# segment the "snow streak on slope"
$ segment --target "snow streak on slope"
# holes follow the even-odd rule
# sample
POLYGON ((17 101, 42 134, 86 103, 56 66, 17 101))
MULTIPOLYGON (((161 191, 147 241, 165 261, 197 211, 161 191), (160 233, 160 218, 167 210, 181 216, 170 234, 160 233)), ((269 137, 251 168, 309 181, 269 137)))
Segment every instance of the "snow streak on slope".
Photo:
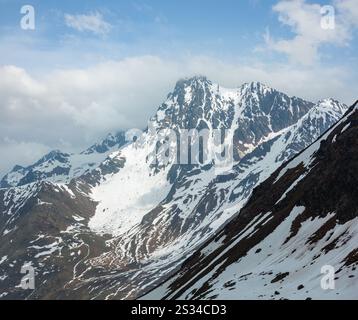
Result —
POLYGON ((95 216, 91 219, 89 225, 92 230, 102 233, 108 233, 115 236, 123 234, 135 225, 140 223, 144 215, 151 210, 166 196, 169 191, 169 183, 166 178, 167 170, 163 170, 155 174, 154 171, 147 162, 147 149, 138 147, 133 143, 120 151, 117 155, 125 158, 126 162, 123 168, 116 174, 108 180, 93 188, 92 193, 93 200, 100 202, 97 207, 95 216))

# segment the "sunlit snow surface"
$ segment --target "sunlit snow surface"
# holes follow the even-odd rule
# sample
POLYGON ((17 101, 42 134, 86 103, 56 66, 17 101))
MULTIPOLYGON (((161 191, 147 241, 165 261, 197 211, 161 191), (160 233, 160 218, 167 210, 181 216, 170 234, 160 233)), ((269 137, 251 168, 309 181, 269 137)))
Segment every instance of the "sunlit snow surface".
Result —
POLYGON ((129 230, 135 225, 141 222, 143 216, 156 206, 168 193, 170 185, 166 178, 167 170, 163 170, 155 174, 147 160, 147 149, 143 149, 132 144, 121 150, 120 155, 126 159, 124 167, 116 174, 96 187, 92 191, 92 196, 94 200, 99 202, 94 216, 90 221, 89 225, 94 231, 102 233, 108 233, 116 236, 124 233, 129 230))

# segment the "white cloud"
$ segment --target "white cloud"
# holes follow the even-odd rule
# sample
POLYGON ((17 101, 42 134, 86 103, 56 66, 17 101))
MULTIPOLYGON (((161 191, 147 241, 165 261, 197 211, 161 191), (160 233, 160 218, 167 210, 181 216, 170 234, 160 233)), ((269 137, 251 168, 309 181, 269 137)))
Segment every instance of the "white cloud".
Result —
POLYGON ((356 0, 335 0, 334 3, 335 7, 340 11, 346 22, 347 23, 352 26, 357 26, 358 24, 358 1, 356 0))
POLYGON ((7 156, 0 157, 0 175, 16 164, 25 165, 37 160, 39 155, 51 149, 61 149, 65 151, 80 150, 88 146, 111 131, 132 128, 144 128, 148 120, 173 88, 176 81, 182 77, 203 74, 213 81, 227 87, 236 87, 247 81, 261 81, 284 92, 314 101, 330 96, 350 104, 355 95, 354 81, 347 78, 347 70, 336 68, 324 69, 318 66, 307 68, 295 67, 287 65, 245 64, 224 62, 214 58, 203 56, 188 56, 175 60, 165 59, 154 56, 139 56, 116 61, 107 61, 88 68, 78 69, 55 70, 43 76, 36 77, 25 70, 14 66, 0 66, 0 137, 8 137, 7 142, 0 142, 0 154, 7 156), (21 150, 29 156, 21 157, 21 150))
POLYGON ((67 26, 73 28, 78 31, 82 32, 87 31, 93 32, 94 34, 103 35, 108 33, 111 29, 111 24, 105 21, 102 14, 95 12, 87 15, 83 14, 73 15, 69 14, 65 14, 65 22, 67 26))
POLYGON ((335 2, 336 8, 341 10, 335 12, 335 25, 334 29, 326 29, 321 27, 321 5, 317 4, 309 4, 304 0, 282 0, 273 6, 273 11, 277 13, 279 21, 284 25, 289 27, 294 35, 292 38, 284 39, 278 39, 272 38, 269 31, 265 36, 267 48, 287 55, 293 62, 297 62, 306 65, 312 65, 319 60, 319 50, 322 45, 329 44, 340 46, 347 45, 350 39, 353 27, 354 28, 352 12, 356 18, 357 4, 357 0, 340 0, 335 2))

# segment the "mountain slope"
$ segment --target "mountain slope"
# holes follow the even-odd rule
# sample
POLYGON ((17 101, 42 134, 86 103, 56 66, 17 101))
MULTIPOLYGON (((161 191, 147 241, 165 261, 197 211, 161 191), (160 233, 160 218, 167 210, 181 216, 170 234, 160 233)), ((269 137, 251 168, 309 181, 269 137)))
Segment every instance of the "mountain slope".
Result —
POLYGON ((180 80, 148 124, 148 128, 134 142, 126 145, 116 144, 95 145, 82 154, 83 158, 100 155, 104 160, 89 168, 86 163, 74 176, 70 173, 62 176, 45 175, 46 171, 39 167, 38 174, 28 183, 0 189, 0 235, 3 245, 0 249, 0 277, 6 277, 0 286, 7 294, 4 298, 22 298, 30 295, 17 288, 21 266, 31 261, 40 275, 42 286, 31 293, 31 297, 41 298, 58 297, 64 298, 123 299, 135 298, 151 289, 174 272, 186 258, 244 206, 255 187, 267 178, 282 164, 310 144, 342 116, 347 107, 331 99, 321 101, 315 104, 286 95, 259 83, 246 84, 236 89, 224 89, 203 77, 180 80), (153 164, 153 152, 157 146, 159 133, 171 129, 177 134, 183 129, 202 129, 228 129, 233 140, 235 160, 232 168, 226 171, 218 171, 215 162, 192 164, 170 162, 164 165, 153 164))
POLYGON ((335 299, 339 298, 358 299, 357 291, 358 237, 358 195, 356 186, 358 181, 358 107, 352 107, 342 119, 315 142, 293 159, 282 166, 264 182, 256 188, 246 206, 224 228, 208 241, 183 264, 178 274, 143 298, 188 299, 278 299, 287 298, 291 299, 318 298, 335 299), (321 286, 321 268, 326 265, 335 267, 335 289, 325 291, 321 286))

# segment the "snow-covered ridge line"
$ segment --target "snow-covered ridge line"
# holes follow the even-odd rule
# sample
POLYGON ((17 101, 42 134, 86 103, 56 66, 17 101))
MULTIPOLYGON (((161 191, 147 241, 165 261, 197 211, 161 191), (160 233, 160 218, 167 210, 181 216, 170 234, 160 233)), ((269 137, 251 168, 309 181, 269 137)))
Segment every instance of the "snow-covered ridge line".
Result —
POLYGON ((120 132, 116 134, 110 134, 103 140, 93 145, 84 151, 77 153, 64 153, 58 150, 52 151, 44 156, 34 164, 27 167, 24 167, 16 165, 13 170, 4 176, 0 182, 0 188, 6 188, 24 185, 38 181, 48 181, 56 183, 69 183, 72 179, 83 175, 97 168, 110 154, 124 145, 126 141, 124 132, 120 132))

